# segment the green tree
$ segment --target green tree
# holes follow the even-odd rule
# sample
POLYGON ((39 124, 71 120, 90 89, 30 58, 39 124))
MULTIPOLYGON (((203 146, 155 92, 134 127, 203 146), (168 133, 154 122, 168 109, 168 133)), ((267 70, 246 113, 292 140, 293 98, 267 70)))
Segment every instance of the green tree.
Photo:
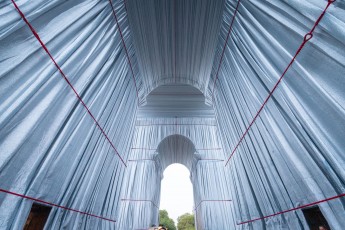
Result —
POLYGON ((160 225, 163 225, 169 229, 167 230, 176 230, 176 227, 174 221, 168 216, 168 212, 165 210, 159 210, 159 219, 160 225))
POLYGON ((178 217, 177 222, 178 220, 177 228, 178 226, 178 230, 195 230, 195 226, 194 215, 192 214, 186 213, 178 217))

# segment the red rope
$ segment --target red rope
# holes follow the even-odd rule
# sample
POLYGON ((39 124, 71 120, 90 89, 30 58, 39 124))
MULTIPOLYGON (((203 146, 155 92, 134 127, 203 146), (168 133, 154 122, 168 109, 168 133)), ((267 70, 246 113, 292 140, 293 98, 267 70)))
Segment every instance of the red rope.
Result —
MULTIPOLYGON (((138 90, 136 82, 134 73, 131 62, 129 56, 126 44, 125 43, 122 32, 120 28, 120 25, 118 21, 114 7, 111 0, 109 0, 109 2, 111 6, 112 10, 116 23, 123 45, 124 46, 127 59, 130 66, 131 71, 133 80, 135 85, 137 98, 138 102, 138 106, 139 104, 139 99, 138 90)), ((125 7, 126 9, 126 5, 124 1, 125 7)), ((127 9, 126 10, 127 12, 127 9)))
POLYGON ((121 199, 121 201, 136 202, 150 202, 156 207, 159 209, 159 207, 151 200, 145 200, 137 199, 139 200, 135 199, 121 199))
POLYGON ((51 54, 46 46, 41 39, 38 34, 26 18, 15 2, 14 0, 11 0, 16 9, 20 15, 21 17, 30 29, 31 30, 33 34, 39 42, 42 47, 48 55, 64 79, 68 84, 73 91, 80 102, 94 121, 96 125, 97 126, 108 141, 113 149, 120 159, 125 166, 126 168, 127 166, 112 142, 92 113, 74 87, 55 60, 51 54))
POLYGON ((215 86, 216 88, 216 82, 218 79, 220 69, 224 55, 228 40, 231 34, 232 28, 234 21, 235 18, 239 7, 240 3, 241 0, 238 0, 230 25, 225 42, 222 52, 221 57, 216 74, 216 76, 213 84, 212 97, 212 101, 213 101, 215 86))
POLYGON ((282 211, 269 215, 263 217, 257 218, 250 220, 241 222, 236 225, 240 225, 256 221, 279 215, 289 212, 304 208, 308 207, 321 203, 335 199, 343 197, 345 197, 345 193, 343 194, 342 194, 328 198, 326 199, 311 203, 297 207, 293 208, 283 211, 282 211))
POLYGON ((230 202, 233 200, 201 200, 197 206, 195 208, 195 212, 197 209, 201 204, 201 203, 206 202, 230 202))
POLYGON ((227 161, 225 166, 227 166, 227 165, 237 149, 244 138, 249 131, 251 127, 254 123, 268 101, 282 80, 288 70, 294 62, 296 58, 307 42, 313 37, 313 33, 316 27, 323 17, 325 13, 328 8, 335 0, 328 0, 328 4, 327 5, 319 17, 310 31, 306 34, 305 35, 303 40, 292 59, 288 65, 279 79, 274 86, 265 100, 249 125, 241 137, 239 141, 233 150, 230 156, 227 161))
POLYGON ((40 203, 55 207, 69 211, 75 212, 80 214, 89 216, 112 222, 116 222, 116 221, 111 219, 96 215, 81 211, 63 206, 59 205, 49 202, 39 199, 38 199, 21 194, 6 190, 0 188, 0 192, 1 192, 12 195, 17 196, 22 198, 27 199, 40 203))
POLYGON ((126 0, 122 1, 124 2, 125 10, 127 15, 128 15, 127 8, 127 4, 126 0))

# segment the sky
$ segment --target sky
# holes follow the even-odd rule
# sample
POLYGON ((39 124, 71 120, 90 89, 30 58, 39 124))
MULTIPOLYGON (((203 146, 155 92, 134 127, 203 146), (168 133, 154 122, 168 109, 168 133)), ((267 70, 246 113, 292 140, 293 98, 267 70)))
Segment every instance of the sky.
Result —
POLYGON ((188 169, 184 166, 180 164, 172 164, 166 168, 163 174, 164 176, 162 180, 161 189, 161 193, 160 210, 164 209, 168 211, 169 217, 173 219, 177 226, 177 218, 185 213, 193 213, 193 208, 194 204, 193 197, 193 191, 192 184, 190 180, 190 173, 188 169))

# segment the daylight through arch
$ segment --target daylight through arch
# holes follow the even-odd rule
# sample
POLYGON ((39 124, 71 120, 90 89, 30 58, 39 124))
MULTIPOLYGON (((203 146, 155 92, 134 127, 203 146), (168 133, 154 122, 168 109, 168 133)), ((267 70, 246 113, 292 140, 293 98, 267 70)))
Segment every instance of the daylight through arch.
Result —
POLYGON ((276 0, 272 1, 252 0, 80 0, 71 1, 59 0, 1 0, 0 5, 0 229, 22 229, 30 220, 32 211, 41 205, 49 205, 44 224, 46 229, 146 229, 157 222, 162 171, 170 163, 178 161, 188 166, 194 190, 196 222, 198 229, 293 229, 324 228, 342 230, 345 225, 345 140, 345 5, 343 0, 276 0), (191 154, 183 155, 173 150, 186 149, 191 154), (320 217, 319 222, 313 223, 312 213, 320 217), (166 140, 170 144, 159 146, 166 140))

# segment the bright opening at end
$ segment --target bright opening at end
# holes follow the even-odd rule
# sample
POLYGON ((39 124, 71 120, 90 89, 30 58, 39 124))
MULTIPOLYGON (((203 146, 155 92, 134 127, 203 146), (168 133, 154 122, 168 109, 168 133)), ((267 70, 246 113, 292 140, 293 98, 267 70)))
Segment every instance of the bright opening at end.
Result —
POLYGON ((190 180, 190 173, 188 169, 184 165, 178 164, 172 164, 166 168, 163 174, 164 176, 162 180, 161 187, 161 193, 160 210, 167 210, 169 217, 173 219, 177 226, 177 218, 182 215, 186 213, 193 214, 193 191, 192 184, 190 180))

